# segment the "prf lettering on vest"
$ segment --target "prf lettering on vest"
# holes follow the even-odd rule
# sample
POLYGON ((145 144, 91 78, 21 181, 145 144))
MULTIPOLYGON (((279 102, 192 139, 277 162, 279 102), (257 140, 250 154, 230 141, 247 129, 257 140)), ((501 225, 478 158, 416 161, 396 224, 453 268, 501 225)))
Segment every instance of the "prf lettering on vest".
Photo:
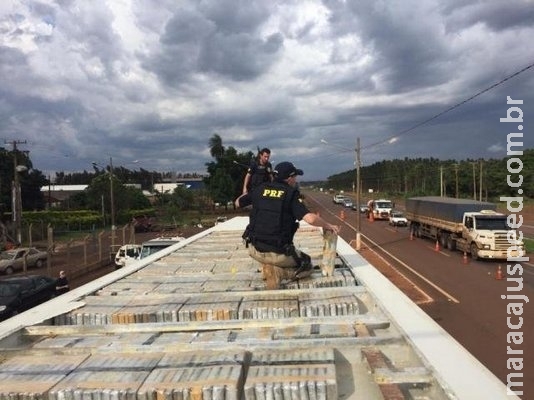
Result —
POLYGON ((265 189, 264 190, 262 196, 263 197, 279 198, 282 197, 285 192, 284 190, 265 189))

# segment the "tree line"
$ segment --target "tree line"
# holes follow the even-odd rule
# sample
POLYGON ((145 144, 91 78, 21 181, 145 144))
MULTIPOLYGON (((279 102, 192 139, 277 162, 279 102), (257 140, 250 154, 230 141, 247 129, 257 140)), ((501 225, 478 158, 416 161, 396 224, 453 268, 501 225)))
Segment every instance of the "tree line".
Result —
MULTIPOLYGON (((361 186, 362 195, 371 192, 386 193, 391 195, 400 196, 441 195, 450 197, 467 198, 475 198, 490 201, 498 201, 500 196, 517 196, 517 188, 510 187, 507 182, 508 168, 507 163, 510 157, 498 159, 441 160, 434 158, 411 158, 385 160, 360 168, 361 186)), ((523 191, 522 197, 530 198, 534 197, 534 149, 526 149, 519 158, 522 164, 521 174, 524 178, 521 187, 523 191)), ((329 176, 326 183, 329 188, 348 190, 353 189, 356 178, 356 169, 329 176)), ((512 168, 520 168, 515 163, 512 168)))
MULTIPOLYGON (((501 196, 517 196, 517 189, 507 185, 508 157, 499 159, 440 160, 433 158, 407 158, 380 161, 360 169, 362 195, 371 192, 400 196, 429 195, 443 195, 462 198, 476 198, 495 202, 501 196)), ((157 204, 166 204, 176 210, 193 209, 219 203, 226 206, 241 194, 244 176, 250 163, 256 156, 254 151, 239 152, 232 146, 225 147, 221 136, 215 133, 208 141, 212 161, 205 163, 207 172, 203 179, 207 192, 194 195, 182 187, 171 194, 158 194, 157 204)), ((103 203, 110 204, 110 166, 104 168, 93 166, 93 170, 73 173, 55 172, 54 185, 85 184, 90 186, 85 192, 72 197, 64 207, 71 209, 87 209, 100 210, 103 203)), ((175 180, 177 176, 171 172, 164 173, 142 169, 135 171, 119 166, 113 169, 112 177, 114 186, 115 202, 123 209, 143 209, 151 206, 140 190, 130 187, 128 183, 140 184, 142 190, 153 190, 154 183, 175 180)), ((19 174, 22 196, 22 206, 25 211, 43 210, 48 207, 46 195, 40 189, 51 184, 51 178, 34 168, 27 152, 16 150, 17 164, 27 166, 27 171, 19 174)), ((12 183, 14 175, 13 152, 0 147, 0 211, 2 215, 11 211, 12 201, 12 183)), ((526 149, 521 157, 523 181, 523 197, 532 198, 534 194, 534 149, 526 149)), ((338 190, 354 190, 356 173, 354 169, 330 176, 323 182, 315 182, 314 184, 338 190)), ((181 177, 197 177, 190 174, 181 177)))

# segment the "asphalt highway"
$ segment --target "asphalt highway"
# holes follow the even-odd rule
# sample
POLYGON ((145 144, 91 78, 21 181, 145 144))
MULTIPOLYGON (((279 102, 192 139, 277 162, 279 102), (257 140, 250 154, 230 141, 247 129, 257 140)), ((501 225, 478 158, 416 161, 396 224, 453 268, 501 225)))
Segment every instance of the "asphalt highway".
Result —
MULTIPOLYGON (((392 228, 387 221, 370 221, 360 214, 360 231, 362 243, 375 251, 392 266, 409 279, 417 289, 425 293, 431 299, 418 305, 494 374, 505 383, 510 372, 523 372, 523 399, 534 399, 534 319, 530 300, 534 301, 534 264, 522 262, 523 275, 515 274, 515 278, 522 278, 522 287, 506 279, 507 260, 493 261, 475 261, 459 252, 440 249, 430 240, 410 237, 408 228, 392 228), (507 369, 508 358, 522 359, 522 370, 507 369), (508 333, 517 334, 518 338, 522 337, 523 343, 507 343, 508 333), (521 303, 515 312, 522 315, 507 314, 508 303, 521 303), (508 316, 512 324, 518 325, 522 316, 522 326, 511 329, 506 325, 508 316), (510 300, 509 295, 524 295, 521 299, 510 300), (499 266, 503 274, 503 279, 497 279, 499 266), (507 355, 507 346, 516 353, 507 355), (509 291, 513 286, 519 291, 509 291)), ((331 222, 342 226, 340 236, 349 243, 355 239, 357 226, 357 212, 333 203, 331 194, 305 191, 306 202, 312 210, 320 212, 321 216, 331 222), (341 220, 341 209, 345 215, 345 219, 341 220)), ((534 225, 533 221, 525 221, 526 227, 534 225)))

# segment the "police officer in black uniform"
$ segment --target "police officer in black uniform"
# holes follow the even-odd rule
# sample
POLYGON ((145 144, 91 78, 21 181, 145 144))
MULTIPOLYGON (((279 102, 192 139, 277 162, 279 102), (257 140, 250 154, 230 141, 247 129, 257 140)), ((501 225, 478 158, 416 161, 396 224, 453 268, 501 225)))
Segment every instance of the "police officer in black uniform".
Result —
POLYGON ((309 224, 332 230, 337 234, 340 227, 328 223, 315 213, 311 213, 303 203, 297 189, 297 176, 303 175, 303 171, 297 168, 290 162, 285 161, 277 164, 274 170, 274 181, 262 183, 250 192, 241 195, 235 202, 237 207, 245 207, 251 205, 250 222, 244 235, 249 251, 250 256, 261 263, 272 265, 286 269, 285 277, 299 278, 309 274, 312 268, 309 256, 295 248, 293 242, 294 235, 298 228, 298 221, 303 220, 309 224))
POLYGON ((246 193, 253 190, 257 186, 263 183, 272 181, 272 174, 273 176, 272 166, 269 161, 271 152, 267 147, 260 150, 258 146, 258 155, 256 160, 252 161, 248 169, 244 179, 243 185, 243 189, 242 193, 246 193))

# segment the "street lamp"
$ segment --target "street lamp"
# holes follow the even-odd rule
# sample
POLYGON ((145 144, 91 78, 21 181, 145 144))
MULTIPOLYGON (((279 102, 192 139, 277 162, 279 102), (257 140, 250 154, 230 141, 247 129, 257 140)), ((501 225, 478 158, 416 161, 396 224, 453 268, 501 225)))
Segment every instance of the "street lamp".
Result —
MULTIPOLYGON (((361 191, 361 179, 360 175, 361 163, 361 152, 360 139, 358 136, 355 149, 356 167, 356 206, 357 210, 356 231, 356 240, 355 247, 358 252, 361 248, 361 217, 360 213, 361 191)), ((324 139, 321 139, 321 143, 329 145, 340 148, 346 151, 350 149, 334 144, 330 143, 324 139)))

